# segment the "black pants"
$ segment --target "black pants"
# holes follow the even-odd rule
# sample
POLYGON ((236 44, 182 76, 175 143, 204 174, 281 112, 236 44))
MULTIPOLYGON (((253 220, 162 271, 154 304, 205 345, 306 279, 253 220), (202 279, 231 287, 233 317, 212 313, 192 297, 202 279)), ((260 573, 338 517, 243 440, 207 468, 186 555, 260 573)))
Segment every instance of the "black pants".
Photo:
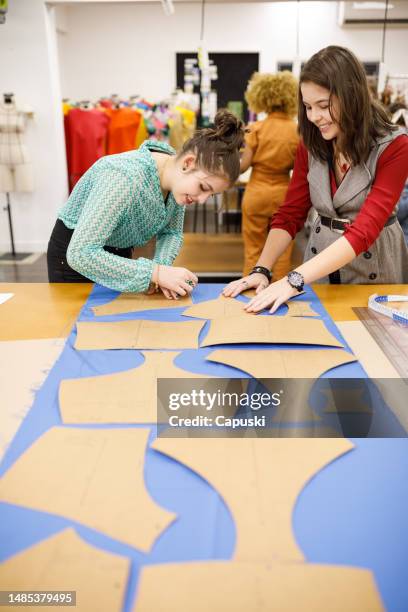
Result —
MULTIPOLYGON (((48 277, 50 283, 59 283, 63 282, 74 283, 94 282, 80 274, 71 268, 68 264, 66 258, 67 249, 71 239, 74 230, 67 228, 62 220, 58 219, 52 232, 48 245, 47 255, 48 277)), ((118 248, 105 246, 104 249, 105 251, 127 258, 132 258, 132 248, 118 248)))

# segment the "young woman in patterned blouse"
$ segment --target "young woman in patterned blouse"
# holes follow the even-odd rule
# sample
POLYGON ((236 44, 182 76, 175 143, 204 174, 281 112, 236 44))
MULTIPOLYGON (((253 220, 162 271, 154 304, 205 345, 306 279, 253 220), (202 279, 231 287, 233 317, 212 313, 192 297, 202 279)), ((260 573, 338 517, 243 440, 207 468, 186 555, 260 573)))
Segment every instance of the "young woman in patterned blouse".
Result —
POLYGON ((206 201, 209 196, 226 190, 237 180, 240 170, 240 149, 243 143, 244 132, 241 122, 230 112, 222 110, 216 114, 214 127, 199 130, 185 145, 177 156, 173 148, 162 142, 147 141, 137 150, 101 158, 84 174, 61 209, 49 242, 47 255, 49 282, 81 282, 92 281, 116 290, 126 292, 145 292, 151 290, 153 285, 159 286, 165 296, 170 299, 190 293, 198 280, 194 273, 184 268, 171 266, 181 248, 185 206, 206 201), (132 259, 132 247, 145 245, 152 237, 156 237, 156 247, 153 259, 140 258, 132 259))

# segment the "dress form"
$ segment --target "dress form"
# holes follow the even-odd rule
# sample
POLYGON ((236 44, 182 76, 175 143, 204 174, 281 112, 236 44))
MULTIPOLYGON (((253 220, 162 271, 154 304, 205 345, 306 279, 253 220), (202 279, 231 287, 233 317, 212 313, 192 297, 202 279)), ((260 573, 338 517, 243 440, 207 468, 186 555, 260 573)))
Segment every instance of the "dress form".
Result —
POLYGON ((4 94, 3 98, 0 102, 0 192, 4 193, 17 192, 30 192, 34 189, 32 168, 27 149, 24 143, 23 134, 25 130, 27 117, 33 114, 28 111, 20 109, 16 105, 13 94, 4 94))
POLYGON ((26 258, 28 254, 16 254, 14 240, 10 202, 10 192, 30 192, 34 190, 33 174, 28 152, 23 140, 27 117, 32 116, 32 111, 19 109, 16 104, 13 94, 4 94, 0 104, 0 193, 6 193, 6 210, 8 214, 11 246, 11 253, 0 256, 2 261, 26 258))

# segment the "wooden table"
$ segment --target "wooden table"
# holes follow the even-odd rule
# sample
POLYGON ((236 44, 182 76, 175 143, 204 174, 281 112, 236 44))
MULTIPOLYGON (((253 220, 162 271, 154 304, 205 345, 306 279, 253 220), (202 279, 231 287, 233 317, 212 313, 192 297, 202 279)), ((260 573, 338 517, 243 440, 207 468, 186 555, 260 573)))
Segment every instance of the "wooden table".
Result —
POLYGON ((91 283, 54 284, 42 283, 0 283, 0 293, 14 293, 12 298, 0 306, 0 341, 9 340, 21 340, 55 338, 67 337, 75 321, 93 286, 91 283))
MULTIPOLYGON (((81 284, 15 283, 0 283, 0 293, 14 293, 14 298, 1 305, 0 312, 0 340, 34 339, 58 337, 67 337, 72 326, 78 315, 81 308, 87 299, 93 284, 81 284)), ((334 321, 354 321, 358 319, 353 311, 352 307, 366 307, 370 295, 374 293, 383 294, 408 294, 408 285, 323 285, 315 284, 313 288, 334 321)))
POLYGON ((394 294, 403 295, 408 295, 408 285, 338 285, 316 284, 312 287, 324 306, 334 321, 336 322, 357 320, 358 318, 352 309, 355 307, 367 307, 369 296, 376 293, 380 295, 394 294))
MULTIPOLYGON (((81 308, 86 301, 92 288, 93 284, 0 283, 0 293, 13 293, 14 297, 0 306, 0 341, 57 338, 66 338, 79 314, 81 308)), ((397 376, 396 372, 374 340, 370 339, 354 312, 352 307, 366 307, 370 295, 374 293, 383 294, 408 294, 408 285, 323 285, 315 284, 313 288, 331 317, 338 325, 341 332, 370 376, 397 376)))

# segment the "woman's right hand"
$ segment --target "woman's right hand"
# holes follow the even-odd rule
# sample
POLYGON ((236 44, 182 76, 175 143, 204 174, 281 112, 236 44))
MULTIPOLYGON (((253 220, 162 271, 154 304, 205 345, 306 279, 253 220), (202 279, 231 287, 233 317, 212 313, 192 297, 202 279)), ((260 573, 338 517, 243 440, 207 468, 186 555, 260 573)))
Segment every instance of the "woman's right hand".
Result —
POLYGON ((269 286, 269 283, 265 275, 258 273, 254 273, 232 282, 227 285, 222 292, 225 297, 235 297, 244 291, 252 288, 256 288, 256 293, 258 293, 269 286))
POLYGON ((173 298, 190 294, 198 283, 198 279, 196 275, 187 269, 180 267, 166 266, 161 264, 156 266, 153 272, 152 280, 159 285, 166 297, 173 298))

